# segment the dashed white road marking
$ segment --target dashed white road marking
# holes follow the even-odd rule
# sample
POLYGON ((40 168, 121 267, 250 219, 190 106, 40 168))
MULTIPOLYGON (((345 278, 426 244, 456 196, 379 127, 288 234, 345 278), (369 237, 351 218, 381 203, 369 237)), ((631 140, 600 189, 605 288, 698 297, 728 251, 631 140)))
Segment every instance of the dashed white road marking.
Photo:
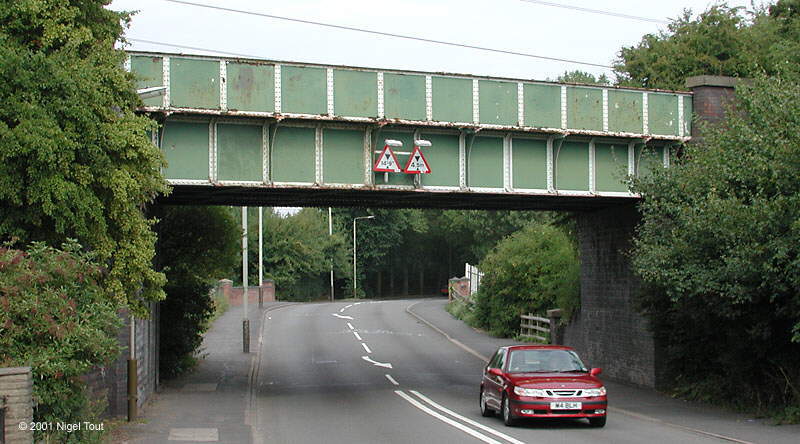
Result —
POLYGON ((393 368, 391 363, 384 363, 378 362, 373 360, 367 356, 362 356, 362 359, 376 366, 392 369, 390 368, 393 368))
POLYGON ((399 390, 394 392, 414 406, 426 413, 478 439, 486 443, 493 444, 501 444, 500 442, 449 418, 425 406, 407 394, 399 390))
POLYGON ((373 352, 370 349, 367 345, 367 344, 362 342, 361 344, 362 346, 368 354, 371 354, 373 352))
POLYGON ((348 322, 347 325, 350 330, 355 330, 351 323, 348 322))
POLYGON ((344 315, 341 315, 337 313, 333 313, 332 316, 343 319, 352 320, 353 320, 353 317, 344 315))
POLYGON ((357 331, 353 330, 353 333, 358 340, 361 341, 363 340, 360 335, 359 335, 357 331))
POLYGON ((350 304, 344 307, 339 310, 340 313, 346 311, 344 310, 348 309, 354 305, 352 304, 350 304))
POLYGON ((385 374, 385 376, 393 385, 398 386, 399 386, 399 384, 391 375, 387 374, 385 374))
POLYGON ((431 406, 468 424, 492 434, 510 442, 514 444, 525 444, 524 442, 475 421, 460 415, 431 400, 422 394, 414 390, 408 390, 413 394, 431 406))

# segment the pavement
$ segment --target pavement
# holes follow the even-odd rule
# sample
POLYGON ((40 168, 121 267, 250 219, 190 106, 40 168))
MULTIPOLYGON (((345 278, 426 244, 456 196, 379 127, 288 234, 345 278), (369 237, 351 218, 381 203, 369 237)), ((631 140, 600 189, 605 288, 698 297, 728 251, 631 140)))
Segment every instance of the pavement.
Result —
POLYGON ((444 310, 446 299, 432 299, 299 304, 267 303, 263 312, 251 307, 251 354, 242 353, 241 332, 242 307, 231 307, 204 336, 204 356, 194 372, 167 384, 148 403, 139 421, 122 426, 113 436, 113 442, 136 443, 213 442, 236 443, 317 443, 406 442, 567 443, 603 442, 618 443, 800 443, 800 426, 773 426, 763 421, 711 407, 672 399, 648 389, 605 381, 609 391, 609 422, 604 429, 593 429, 584 421, 528 421, 518 427, 504 427, 499 419, 481 417, 477 407, 477 387, 484 362, 498 347, 514 341, 492 337, 457 320, 444 310))
MULTIPOLYGON (((226 442, 249 443, 251 438, 251 428, 245 424, 247 399, 250 382, 250 374, 255 353, 243 354, 242 333, 243 306, 233 306, 220 316, 206 333, 199 354, 201 359, 194 371, 189 374, 164 383, 140 412, 140 418, 133 422, 122 426, 112 434, 111 441, 117 443, 159 443, 170 444, 177 441, 192 442, 226 442)), ((248 312, 250 322, 251 338, 256 338, 264 313, 251 303, 248 312)), ((283 302, 264 303, 264 311, 270 311, 290 304, 283 302)), ((251 351, 257 351, 258 344, 251 340, 251 351)))

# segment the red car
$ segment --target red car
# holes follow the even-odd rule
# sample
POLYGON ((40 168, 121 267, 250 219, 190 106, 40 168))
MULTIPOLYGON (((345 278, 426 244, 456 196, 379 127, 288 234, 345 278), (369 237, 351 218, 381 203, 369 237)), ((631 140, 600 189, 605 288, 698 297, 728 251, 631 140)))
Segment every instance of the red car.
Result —
POLYGON ((572 348, 563 346, 543 345, 521 345, 500 347, 485 369, 480 386, 480 408, 483 416, 492 416, 499 411, 506 425, 514 425, 519 418, 588 418, 590 426, 603 427, 606 423, 607 402, 606 389, 597 377, 601 372, 600 368, 587 369, 572 348))

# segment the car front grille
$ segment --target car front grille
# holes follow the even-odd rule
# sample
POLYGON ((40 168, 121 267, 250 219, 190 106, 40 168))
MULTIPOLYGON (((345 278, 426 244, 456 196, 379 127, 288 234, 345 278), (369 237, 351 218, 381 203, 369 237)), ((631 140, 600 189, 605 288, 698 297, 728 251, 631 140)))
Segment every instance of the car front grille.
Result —
POLYGON ((582 395, 582 390, 568 389, 547 389, 546 392, 548 397, 561 398, 565 398, 578 397, 582 395))

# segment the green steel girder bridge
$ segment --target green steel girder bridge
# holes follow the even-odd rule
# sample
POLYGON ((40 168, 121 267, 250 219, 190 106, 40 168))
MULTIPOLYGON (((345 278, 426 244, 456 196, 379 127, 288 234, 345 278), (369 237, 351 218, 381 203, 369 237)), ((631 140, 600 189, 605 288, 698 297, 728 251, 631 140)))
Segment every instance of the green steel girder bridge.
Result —
POLYGON ((692 93, 580 85, 455 74, 416 72, 256 60, 130 51, 127 67, 138 75, 138 88, 154 92, 142 110, 162 124, 153 140, 164 152, 169 165, 163 171, 174 191, 163 203, 232 205, 414 207, 508 209, 588 209, 628 203, 637 198, 624 183, 627 178, 669 165, 672 147, 689 139, 692 113, 692 93), (386 139, 400 140, 404 146, 393 148, 402 169, 417 139, 429 140, 432 146, 421 148, 432 170, 430 174, 378 173, 372 169, 386 139))

